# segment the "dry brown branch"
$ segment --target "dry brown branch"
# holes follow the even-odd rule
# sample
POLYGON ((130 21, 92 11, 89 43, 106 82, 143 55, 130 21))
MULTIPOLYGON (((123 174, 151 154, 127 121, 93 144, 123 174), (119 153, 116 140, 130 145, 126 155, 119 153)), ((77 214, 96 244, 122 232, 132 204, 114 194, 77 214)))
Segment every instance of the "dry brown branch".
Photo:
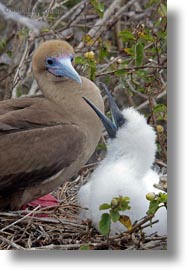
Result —
MULTIPOLYGON (((99 19, 94 26, 87 34, 88 35, 92 38, 94 38, 94 40, 93 45, 103 31, 109 28, 113 25, 120 19, 123 14, 124 11, 128 9, 131 5, 137 1, 138 0, 131 0, 127 2, 127 4, 122 7, 123 0, 116 0, 112 2, 112 3, 105 12, 103 18, 99 19)), ((77 47, 78 50, 82 49, 84 45, 84 42, 81 42, 77 47)))
MULTIPOLYGON (((146 101, 144 102, 135 108, 138 110, 140 110, 148 106, 149 105, 149 101, 146 101)), ((165 89, 164 91, 160 93, 156 98, 155 96, 155 100, 158 100, 167 95, 167 93, 165 89)))
POLYGON ((74 16, 78 13, 79 15, 85 7, 86 5, 87 0, 84 0, 74 6, 68 11, 58 19, 52 27, 53 31, 62 21, 64 21, 68 18, 69 18, 73 15, 72 21, 74 20, 74 16))
POLYGON ((25 219, 29 216, 31 215, 31 217, 33 213, 37 211, 36 210, 40 208, 39 204, 38 206, 31 211, 27 214, 25 215, 21 218, 12 223, 5 227, 0 230, 0 232, 2 232, 6 230, 12 226, 13 226, 18 223, 25 219))
POLYGON ((18 67, 15 74, 13 81, 13 87, 12 94, 12 98, 16 98, 17 95, 16 94, 17 86, 20 80, 20 76, 19 74, 23 64, 28 52, 29 44, 27 40, 26 44, 25 49, 24 51, 18 67))
POLYGON ((10 240, 9 240, 1 235, 0 236, 0 241, 1 241, 18 250, 24 250, 24 248, 14 242, 10 240))
POLYGON ((150 68, 155 69, 166 69, 168 68, 164 66, 144 65, 142 66, 138 66, 138 67, 136 66, 132 67, 128 67, 120 69, 109 71, 101 73, 97 73, 96 76, 97 77, 105 76, 109 75, 113 75, 117 72, 128 71, 132 71, 133 73, 133 70, 145 69, 149 68, 152 69, 150 68))
POLYGON ((167 160, 167 154, 165 146, 161 138, 161 136, 159 132, 157 130, 157 121, 153 111, 154 105, 154 101, 152 97, 149 97, 149 104, 151 115, 153 122, 153 126, 154 126, 157 133, 157 138, 162 150, 163 155, 163 159, 166 160, 167 160))
POLYGON ((12 11, 7 7, 1 3, 0 4, 0 12, 1 16, 3 16, 5 20, 10 20, 14 21, 19 24, 21 24, 27 27, 31 30, 37 35, 39 34, 41 29, 47 26, 48 25, 44 22, 33 19, 31 19, 27 17, 23 16, 17 12, 16 11, 12 11))

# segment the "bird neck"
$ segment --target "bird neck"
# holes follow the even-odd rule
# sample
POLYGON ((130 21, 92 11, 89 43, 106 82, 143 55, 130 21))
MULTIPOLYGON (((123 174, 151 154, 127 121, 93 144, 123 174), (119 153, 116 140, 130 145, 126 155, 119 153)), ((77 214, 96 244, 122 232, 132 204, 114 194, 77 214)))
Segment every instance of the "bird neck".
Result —
POLYGON ((77 83, 72 80, 64 78, 58 78, 55 80, 46 79, 46 76, 39 75, 41 76, 36 77, 37 81, 42 92, 45 97, 54 103, 61 106, 65 110, 69 111, 74 118, 82 119, 82 121, 87 121, 90 115, 94 120, 94 121, 98 122, 98 119, 94 112, 82 98, 84 96, 93 102, 99 109, 103 111, 104 109, 103 101, 99 90, 96 85, 89 80, 81 76, 82 81, 82 85, 77 83))
POLYGON ((95 84, 86 78, 82 77, 82 85, 79 84, 69 79, 60 80, 54 81, 46 79, 46 76, 35 76, 41 90, 45 98, 55 103, 62 112, 62 118, 64 113, 69 115, 69 122, 78 125, 87 135, 87 141, 84 146, 90 149, 93 145, 92 153, 95 149, 96 142, 98 142, 101 136, 102 126, 101 122, 95 113, 82 98, 84 96, 90 100, 102 111, 104 111, 104 105, 102 97, 99 90, 95 84))

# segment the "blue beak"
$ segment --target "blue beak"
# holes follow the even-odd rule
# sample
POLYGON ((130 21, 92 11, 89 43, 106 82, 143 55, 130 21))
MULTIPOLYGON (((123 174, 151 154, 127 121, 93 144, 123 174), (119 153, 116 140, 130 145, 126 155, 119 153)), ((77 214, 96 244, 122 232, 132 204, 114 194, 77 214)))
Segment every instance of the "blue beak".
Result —
POLYGON ((55 58, 49 57, 46 60, 46 67, 49 72, 58 77, 66 77, 71 79, 75 81, 80 84, 82 83, 82 81, 79 75, 76 71, 72 65, 70 56, 66 56, 62 57, 63 56, 55 58))

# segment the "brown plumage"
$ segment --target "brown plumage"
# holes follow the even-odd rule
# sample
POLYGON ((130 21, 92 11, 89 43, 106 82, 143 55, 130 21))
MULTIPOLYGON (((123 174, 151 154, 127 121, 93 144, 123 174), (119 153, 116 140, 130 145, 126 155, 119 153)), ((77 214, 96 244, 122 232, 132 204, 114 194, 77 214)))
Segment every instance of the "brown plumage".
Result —
POLYGON ((73 48, 65 41, 52 41, 48 41, 39 46, 33 57, 33 69, 34 75, 44 96, 45 97, 35 97, 21 98, 13 100, 8 100, 0 102, 0 207, 9 207, 12 209, 18 208, 22 205, 32 200, 50 192, 74 175, 87 161, 94 151, 101 135, 101 126, 100 122, 92 110, 81 97, 85 96, 94 103, 98 107, 103 111, 103 101, 98 88, 88 79, 81 77, 82 84, 80 84, 80 78, 74 69, 70 65, 69 59, 73 57, 73 48))

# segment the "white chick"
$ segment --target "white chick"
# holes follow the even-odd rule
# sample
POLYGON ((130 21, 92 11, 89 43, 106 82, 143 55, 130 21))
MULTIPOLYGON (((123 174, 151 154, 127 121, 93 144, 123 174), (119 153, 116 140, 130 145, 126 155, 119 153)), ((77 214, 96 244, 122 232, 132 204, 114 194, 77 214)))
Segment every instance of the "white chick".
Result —
MULTIPOLYGON (((133 108, 124 109, 121 113, 112 96, 105 87, 105 90, 109 98, 113 121, 110 120, 101 112, 88 100, 84 98, 101 119, 110 137, 107 142, 107 152, 106 156, 91 175, 87 183, 81 187, 78 196, 78 201, 81 207, 89 209, 87 210, 82 209, 81 214, 81 218, 88 218, 92 220, 93 225, 97 228, 103 212, 107 212, 107 210, 99 211, 99 206, 104 203, 110 203, 114 197, 125 196, 130 197, 130 203, 131 209, 124 212, 123 214, 128 215, 133 222, 145 216, 149 206, 149 202, 146 198, 146 194, 149 192, 153 192, 158 193, 158 189, 153 188, 153 184, 159 182, 159 175, 154 171, 151 168, 155 158, 156 148, 155 140, 156 136, 155 132, 151 126, 147 124, 145 117, 133 108)), ((167 233, 167 210, 163 207, 156 212, 156 218, 160 221, 151 227, 146 228, 146 233, 150 233, 157 232, 162 235, 167 233)), ((126 229, 118 220, 115 224, 112 221, 111 234, 115 234, 117 232, 122 232, 126 229)))

